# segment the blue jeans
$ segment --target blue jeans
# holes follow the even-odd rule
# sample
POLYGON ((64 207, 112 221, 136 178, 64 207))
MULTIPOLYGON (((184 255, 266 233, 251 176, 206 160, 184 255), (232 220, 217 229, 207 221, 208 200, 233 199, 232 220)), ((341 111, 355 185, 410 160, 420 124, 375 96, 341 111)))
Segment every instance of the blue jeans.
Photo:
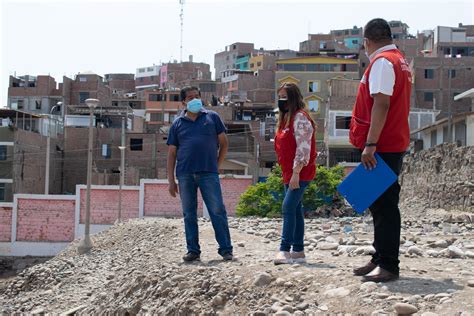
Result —
POLYGON ((300 181, 300 189, 290 190, 288 185, 285 185, 285 197, 282 205, 283 219, 282 239, 281 240, 280 251, 290 251, 292 247, 294 252, 299 252, 304 250, 304 211, 302 205, 303 195, 306 188, 310 183, 305 181, 300 181))
POLYGON ((188 174, 178 177, 179 192, 182 205, 185 228, 186 243, 188 252, 200 254, 199 235, 198 229, 197 208, 197 189, 199 188, 205 204, 206 204, 214 230, 216 240, 219 246, 218 252, 221 256, 227 253, 232 253, 233 248, 231 243, 231 239, 228 225, 227 214, 223 201, 219 177, 217 173, 210 173, 205 172, 201 173, 188 174))

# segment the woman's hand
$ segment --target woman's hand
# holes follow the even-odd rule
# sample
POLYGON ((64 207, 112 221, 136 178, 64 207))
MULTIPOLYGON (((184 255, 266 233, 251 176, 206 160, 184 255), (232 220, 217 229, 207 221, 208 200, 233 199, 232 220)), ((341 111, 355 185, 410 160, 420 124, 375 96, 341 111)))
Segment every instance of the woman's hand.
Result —
POLYGON ((289 187, 291 191, 292 190, 299 189, 300 188, 299 184, 300 180, 299 180, 300 178, 299 173, 293 173, 289 183, 289 187))

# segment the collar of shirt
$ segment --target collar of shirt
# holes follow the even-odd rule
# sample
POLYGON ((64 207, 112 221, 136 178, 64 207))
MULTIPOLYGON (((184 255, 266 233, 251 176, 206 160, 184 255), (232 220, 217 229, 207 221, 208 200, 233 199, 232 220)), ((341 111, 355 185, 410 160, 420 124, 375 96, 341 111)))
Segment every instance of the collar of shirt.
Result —
POLYGON ((384 46, 380 48, 374 52, 369 56, 370 61, 372 61, 376 56, 377 55, 383 52, 388 50, 392 50, 397 49, 396 45, 394 44, 390 44, 385 46, 384 46))

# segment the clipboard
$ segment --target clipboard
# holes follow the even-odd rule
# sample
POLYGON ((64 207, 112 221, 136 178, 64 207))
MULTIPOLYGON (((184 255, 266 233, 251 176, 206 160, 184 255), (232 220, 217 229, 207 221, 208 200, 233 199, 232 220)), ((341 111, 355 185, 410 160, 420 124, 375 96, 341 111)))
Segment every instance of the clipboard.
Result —
POLYGON ((347 200, 357 213, 361 214, 369 207, 396 181, 398 177, 388 165, 384 161, 376 152, 375 156, 377 163, 376 167, 372 170, 368 170, 361 164, 350 173, 337 187, 338 192, 347 200))

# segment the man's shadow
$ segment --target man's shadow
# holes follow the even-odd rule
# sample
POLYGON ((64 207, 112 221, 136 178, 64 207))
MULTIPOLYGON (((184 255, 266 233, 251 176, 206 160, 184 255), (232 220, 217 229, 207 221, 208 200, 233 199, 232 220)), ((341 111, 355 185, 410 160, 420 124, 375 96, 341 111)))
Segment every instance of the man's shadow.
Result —
POLYGON ((452 279, 436 280, 431 279, 427 278, 407 277, 401 277, 400 279, 394 282, 390 282, 385 284, 391 292, 397 292, 410 294, 414 295, 418 294, 419 295, 446 293, 449 289, 460 290, 464 288, 464 287, 454 283, 452 279))

